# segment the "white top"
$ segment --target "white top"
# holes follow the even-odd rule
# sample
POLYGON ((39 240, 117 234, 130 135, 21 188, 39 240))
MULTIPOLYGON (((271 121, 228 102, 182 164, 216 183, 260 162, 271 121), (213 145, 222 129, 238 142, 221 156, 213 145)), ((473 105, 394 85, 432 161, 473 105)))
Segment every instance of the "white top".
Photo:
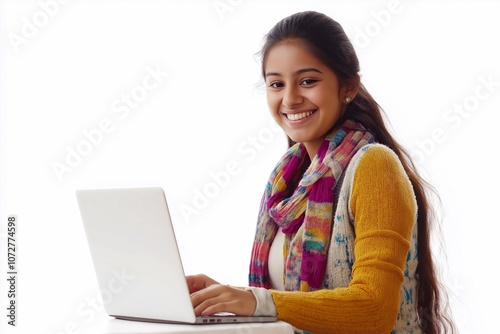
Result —
POLYGON ((268 267, 270 279, 270 282, 274 289, 283 291, 284 289, 283 279, 284 265, 283 244, 285 239, 285 235, 280 227, 271 246, 269 254, 268 263, 268 267))

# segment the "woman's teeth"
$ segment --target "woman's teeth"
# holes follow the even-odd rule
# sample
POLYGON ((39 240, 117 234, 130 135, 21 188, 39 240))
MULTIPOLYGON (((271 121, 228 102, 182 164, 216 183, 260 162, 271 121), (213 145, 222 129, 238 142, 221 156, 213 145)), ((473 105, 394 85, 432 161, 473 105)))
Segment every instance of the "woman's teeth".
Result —
POLYGON ((313 114, 313 111, 309 111, 305 112, 292 114, 286 114, 287 118, 290 120, 294 121, 302 119, 307 117, 313 114))

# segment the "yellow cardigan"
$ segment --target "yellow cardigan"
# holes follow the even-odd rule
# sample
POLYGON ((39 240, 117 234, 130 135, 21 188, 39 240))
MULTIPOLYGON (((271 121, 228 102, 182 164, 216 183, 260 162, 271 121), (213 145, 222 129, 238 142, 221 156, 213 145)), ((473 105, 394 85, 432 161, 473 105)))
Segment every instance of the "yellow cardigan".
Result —
POLYGON ((316 334, 327 333, 390 333, 395 324, 400 306, 400 296, 404 275, 404 271, 416 216, 416 202, 411 184, 396 155, 385 146, 377 145, 366 151, 359 162, 355 171, 349 203, 354 223, 355 236, 354 249, 355 261, 352 270, 352 279, 347 287, 340 287, 330 290, 325 289, 312 292, 287 292, 270 290, 279 319, 305 331, 316 334))

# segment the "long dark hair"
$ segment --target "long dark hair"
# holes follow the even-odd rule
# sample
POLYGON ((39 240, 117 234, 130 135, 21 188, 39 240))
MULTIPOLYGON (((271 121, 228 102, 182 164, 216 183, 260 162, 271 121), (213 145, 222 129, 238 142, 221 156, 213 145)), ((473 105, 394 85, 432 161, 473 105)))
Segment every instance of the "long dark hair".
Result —
MULTIPOLYGON (((422 328, 427 334, 448 333, 455 333, 454 325, 448 314, 446 294, 439 283, 430 245, 431 224, 435 217, 434 211, 429 202, 428 196, 436 190, 420 176, 409 154, 393 137, 385 124, 383 110, 366 89, 363 84, 359 82, 359 90, 355 98, 348 104, 344 113, 337 123, 341 123, 346 119, 351 119, 359 122, 372 132, 380 143, 384 144, 393 150, 399 158, 412 184, 418 207, 418 250, 419 262, 417 267, 418 281, 418 310, 422 328)), ((278 43, 286 40, 297 39, 304 43, 308 50, 325 64, 336 74, 340 85, 360 81, 359 73, 360 69, 359 62, 353 46, 340 24, 324 14, 312 11, 307 11, 294 14, 278 22, 266 36, 264 45, 260 52, 262 59, 262 75, 264 76, 266 58, 271 48, 278 43)), ((292 140, 288 137, 289 146, 293 144, 292 140)))

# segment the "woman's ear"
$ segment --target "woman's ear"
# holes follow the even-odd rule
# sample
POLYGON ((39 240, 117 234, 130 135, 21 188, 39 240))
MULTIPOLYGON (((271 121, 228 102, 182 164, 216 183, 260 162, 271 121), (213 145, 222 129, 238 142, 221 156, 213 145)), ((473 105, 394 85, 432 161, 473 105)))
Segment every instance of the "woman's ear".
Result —
POLYGON ((341 98, 347 103, 348 103, 353 100, 356 96, 359 90, 360 84, 360 79, 359 75, 356 75, 356 77, 348 81, 343 85, 341 98))

